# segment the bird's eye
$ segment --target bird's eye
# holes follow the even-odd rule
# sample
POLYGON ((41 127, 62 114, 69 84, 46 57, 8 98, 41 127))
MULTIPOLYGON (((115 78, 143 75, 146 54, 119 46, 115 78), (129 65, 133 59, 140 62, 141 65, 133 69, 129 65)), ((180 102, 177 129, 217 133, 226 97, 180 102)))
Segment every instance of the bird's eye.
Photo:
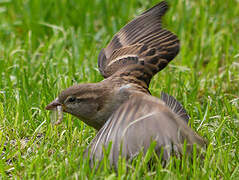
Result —
POLYGON ((69 97, 67 101, 70 102, 74 102, 76 99, 76 97, 69 97))

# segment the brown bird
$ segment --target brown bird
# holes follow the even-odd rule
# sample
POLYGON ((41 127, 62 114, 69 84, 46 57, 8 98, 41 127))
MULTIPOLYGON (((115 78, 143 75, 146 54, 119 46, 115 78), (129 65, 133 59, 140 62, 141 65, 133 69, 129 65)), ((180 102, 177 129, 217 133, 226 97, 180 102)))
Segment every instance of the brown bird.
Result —
POLYGON ((189 117, 180 103, 174 98, 164 93, 161 94, 161 99, 151 96, 148 88, 152 77, 166 66, 179 52, 179 41, 176 35, 169 31, 162 28, 161 19, 169 7, 166 2, 161 2, 134 19, 125 26, 115 35, 106 48, 102 49, 98 57, 98 66, 101 74, 106 78, 102 82, 75 85, 61 92, 58 98, 46 106, 46 110, 53 110, 57 108, 73 115, 99 131, 90 144, 86 152, 90 149, 90 158, 92 161, 97 160, 101 161, 104 155, 103 151, 103 147, 107 148, 112 141, 109 157, 111 165, 117 166, 119 153, 127 159, 132 159, 143 149, 145 153, 153 140, 157 143, 155 149, 158 155, 163 147, 163 160, 168 160, 172 154, 179 155, 183 153, 184 142, 187 141, 187 152, 191 152, 193 144, 197 144, 200 147, 205 145, 205 140, 195 133, 187 124, 189 117))

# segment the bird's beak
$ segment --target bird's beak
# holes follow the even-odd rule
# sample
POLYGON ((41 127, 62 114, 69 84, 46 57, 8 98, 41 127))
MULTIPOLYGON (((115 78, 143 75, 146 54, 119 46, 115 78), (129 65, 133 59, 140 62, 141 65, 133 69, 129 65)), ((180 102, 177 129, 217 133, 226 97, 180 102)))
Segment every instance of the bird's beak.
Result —
POLYGON ((57 106, 62 106, 62 104, 60 103, 58 98, 56 98, 56 99, 47 105, 45 109, 48 110, 56 110, 57 106))

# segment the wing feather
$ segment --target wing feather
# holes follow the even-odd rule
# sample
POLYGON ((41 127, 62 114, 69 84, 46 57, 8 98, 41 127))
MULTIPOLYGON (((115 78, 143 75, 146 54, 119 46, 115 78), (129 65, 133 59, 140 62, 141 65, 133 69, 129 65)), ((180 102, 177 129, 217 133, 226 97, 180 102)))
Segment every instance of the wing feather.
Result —
MULTIPOLYGON (((167 3, 163 1, 145 12, 133 20, 125 26, 115 35, 106 48, 102 49, 98 57, 98 66, 100 71, 102 75, 106 78, 112 75, 119 70, 132 64, 140 64, 152 71, 153 75, 165 67, 177 54, 179 50, 179 41, 176 35, 171 32, 167 30, 162 28, 161 21, 162 16, 164 15, 168 8, 167 3)), ((150 79, 144 79, 145 82, 149 82, 152 77, 147 77, 150 79)))
POLYGON ((183 107, 181 103, 177 101, 174 97, 167 94, 163 92, 161 92, 161 100, 165 102, 168 107, 181 118, 183 119, 188 123, 190 117, 189 116, 187 113, 187 112, 183 107))
POLYGON ((162 147, 163 149, 163 160, 167 161, 170 156, 174 154, 181 156, 185 140, 187 143, 187 152, 191 153, 193 144, 197 144, 200 147, 205 145, 206 141, 202 138, 191 129, 184 120, 180 118, 161 101, 158 99, 148 95, 136 93, 112 115, 87 148, 95 150, 91 152, 90 157, 93 163, 96 160, 102 160, 104 155, 103 146, 106 150, 111 141, 112 143, 109 158, 111 164, 117 167, 119 154, 120 154, 127 159, 131 159, 143 149, 145 154, 148 148, 149 148, 152 141, 156 141, 157 144, 155 149, 159 156, 162 147))

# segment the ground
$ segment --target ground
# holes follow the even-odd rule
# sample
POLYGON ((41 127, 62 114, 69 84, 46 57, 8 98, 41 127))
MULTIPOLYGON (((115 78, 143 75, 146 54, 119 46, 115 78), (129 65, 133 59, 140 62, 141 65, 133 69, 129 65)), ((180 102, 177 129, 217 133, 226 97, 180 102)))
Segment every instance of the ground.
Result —
POLYGON ((118 0, 80 0, 61 0, 0 0, 0 148, 0 178, 15 178, 68 179, 101 179, 105 178, 112 179, 150 179, 154 178, 177 179, 236 179, 239 175, 239 42, 239 0, 224 1, 220 0, 204 0, 200 1, 192 0, 168 0, 170 8, 163 20, 164 26, 178 35, 181 43, 181 49, 179 55, 171 62, 169 66, 155 76, 151 82, 150 89, 153 95, 159 97, 161 91, 167 92, 175 97, 180 101, 191 116, 190 123, 193 129, 208 140, 209 144, 203 160, 193 155, 193 160, 172 158, 164 169, 159 162, 148 168, 147 164, 148 158, 139 157, 132 163, 128 165, 128 172, 125 167, 126 162, 122 161, 117 172, 109 167, 106 159, 102 164, 102 168, 97 170, 89 168, 88 160, 82 158, 82 153, 96 133, 95 131, 71 115, 65 115, 63 123, 58 126, 51 125, 51 113, 44 109, 47 104, 56 97, 60 91, 76 83, 91 82, 97 82, 103 79, 97 68, 97 56, 100 51, 120 28, 131 19, 160 1, 154 0, 130 0, 126 1, 118 0))

